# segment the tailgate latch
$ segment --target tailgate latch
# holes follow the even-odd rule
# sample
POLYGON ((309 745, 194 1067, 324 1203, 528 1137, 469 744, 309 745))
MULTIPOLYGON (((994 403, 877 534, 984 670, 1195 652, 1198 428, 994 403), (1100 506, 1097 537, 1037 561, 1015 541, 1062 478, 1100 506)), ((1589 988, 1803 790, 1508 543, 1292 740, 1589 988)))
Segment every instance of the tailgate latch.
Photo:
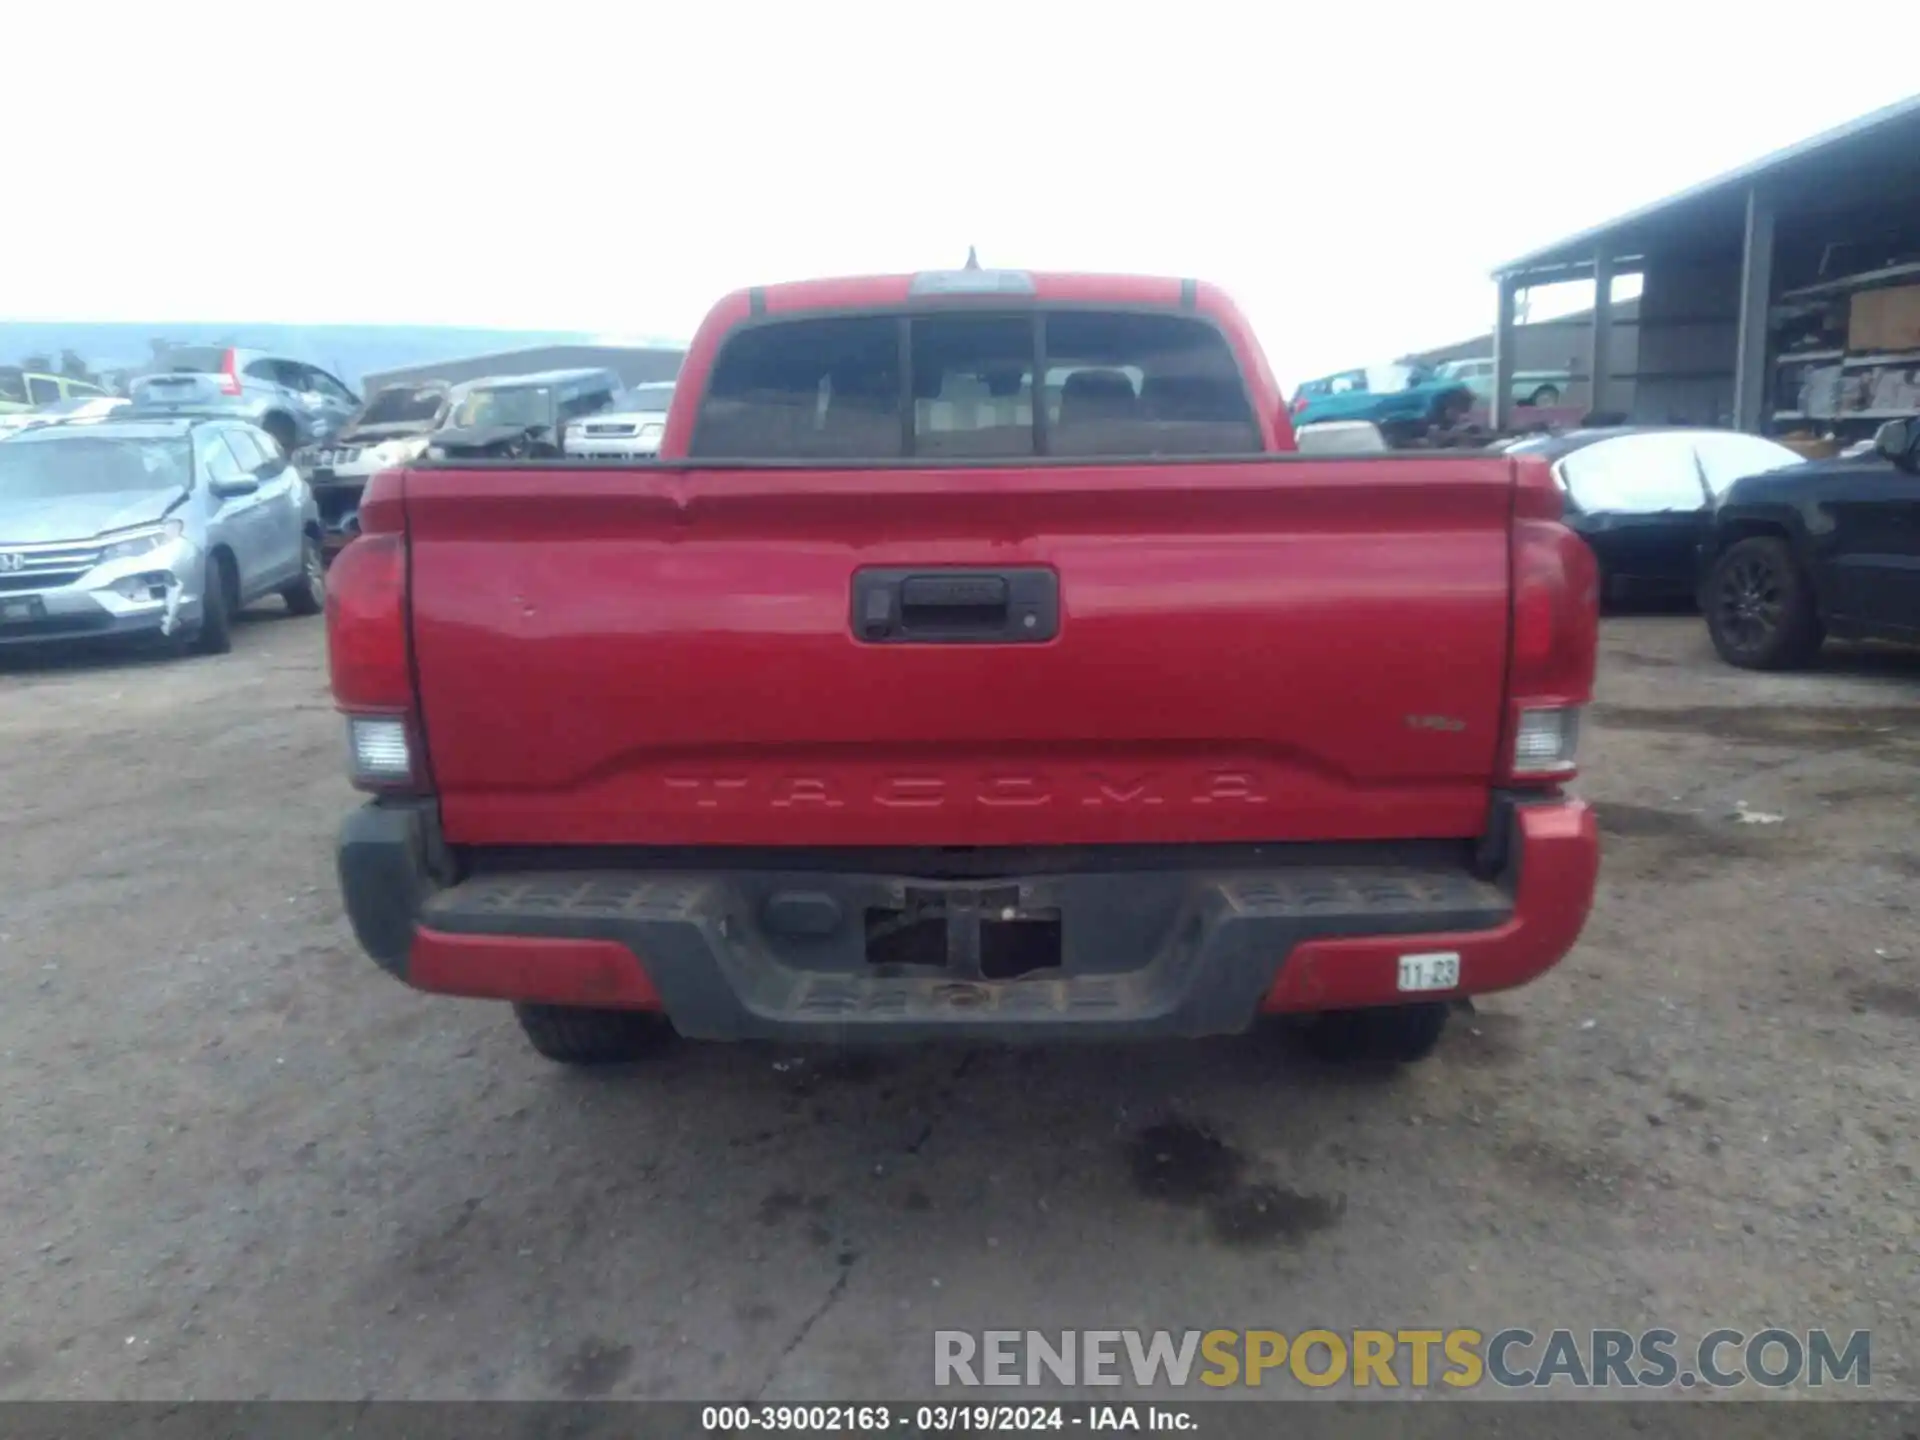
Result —
POLYGON ((867 643, 1027 644, 1051 641, 1059 632, 1060 603, 1058 573, 1044 566, 989 570, 872 568, 857 570, 852 577, 851 626, 855 637, 867 643))

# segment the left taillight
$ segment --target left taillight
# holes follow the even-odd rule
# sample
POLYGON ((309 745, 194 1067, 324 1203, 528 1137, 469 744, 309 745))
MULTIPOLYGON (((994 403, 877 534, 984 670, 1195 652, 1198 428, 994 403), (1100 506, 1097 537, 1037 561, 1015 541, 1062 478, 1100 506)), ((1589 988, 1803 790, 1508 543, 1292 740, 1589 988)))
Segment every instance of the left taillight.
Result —
POLYGON ((382 472, 369 483, 359 509, 361 533, 338 554, 327 576, 327 637, 331 686, 337 709, 346 717, 349 778, 357 788, 380 793, 422 793, 431 786, 414 696, 408 617, 408 560, 402 496, 403 472, 382 472))
POLYGON ((1503 779, 1518 786, 1554 786, 1574 777, 1584 711, 1591 699, 1597 663, 1598 631, 1597 568, 1590 548, 1561 521, 1562 496, 1544 465, 1525 459, 1516 463, 1511 580, 1511 640, 1503 779))

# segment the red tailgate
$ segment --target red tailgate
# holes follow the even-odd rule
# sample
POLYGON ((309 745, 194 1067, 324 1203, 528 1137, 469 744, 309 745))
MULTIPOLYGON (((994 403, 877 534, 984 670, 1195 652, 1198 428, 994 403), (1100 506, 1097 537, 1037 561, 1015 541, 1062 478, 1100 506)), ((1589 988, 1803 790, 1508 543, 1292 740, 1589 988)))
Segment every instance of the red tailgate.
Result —
POLYGON ((1471 836, 1481 831, 1498 745, 1508 639, 1511 472, 1504 458, 1436 454, 1414 458, 953 469, 513 470, 414 472, 407 485, 414 651, 429 751, 448 838, 456 843, 817 846, 1032 845, 1471 836), (1043 644, 871 644, 854 636, 856 571, 1003 573, 1023 566, 1056 577, 1059 633, 1043 644))

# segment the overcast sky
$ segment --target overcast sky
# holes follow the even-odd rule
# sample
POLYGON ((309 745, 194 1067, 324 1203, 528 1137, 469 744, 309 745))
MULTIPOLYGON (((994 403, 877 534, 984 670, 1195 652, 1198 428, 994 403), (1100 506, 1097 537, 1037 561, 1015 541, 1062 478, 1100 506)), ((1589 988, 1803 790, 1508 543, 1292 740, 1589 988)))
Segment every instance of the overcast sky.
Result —
POLYGON ((1488 327, 1494 264, 1893 100, 1912 89, 1908 68, 1804 49, 1709 3, 1354 5, 985 3, 624 3, 259 0, 254 4, 9 6, 3 75, 13 143, 0 176, 0 317, 41 319, 445 323, 687 336, 711 298, 734 286, 808 276, 959 266, 972 243, 988 266, 1200 275, 1237 295, 1287 381, 1470 336, 1488 327))

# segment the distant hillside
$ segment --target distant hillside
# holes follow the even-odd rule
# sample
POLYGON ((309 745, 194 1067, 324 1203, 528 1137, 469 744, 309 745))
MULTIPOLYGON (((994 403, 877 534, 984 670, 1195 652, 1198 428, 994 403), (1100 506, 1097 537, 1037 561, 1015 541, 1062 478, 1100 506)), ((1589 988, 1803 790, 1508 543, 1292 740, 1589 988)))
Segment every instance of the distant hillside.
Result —
POLYGON ((155 345, 222 344, 265 350, 322 366, 357 388, 363 375, 526 346, 585 343, 596 337, 578 331, 523 331, 448 327, 333 325, 18 322, 0 319, 0 364, 19 364, 27 356, 49 357, 57 370, 62 352, 74 351, 96 375, 141 367, 151 359, 155 345))

